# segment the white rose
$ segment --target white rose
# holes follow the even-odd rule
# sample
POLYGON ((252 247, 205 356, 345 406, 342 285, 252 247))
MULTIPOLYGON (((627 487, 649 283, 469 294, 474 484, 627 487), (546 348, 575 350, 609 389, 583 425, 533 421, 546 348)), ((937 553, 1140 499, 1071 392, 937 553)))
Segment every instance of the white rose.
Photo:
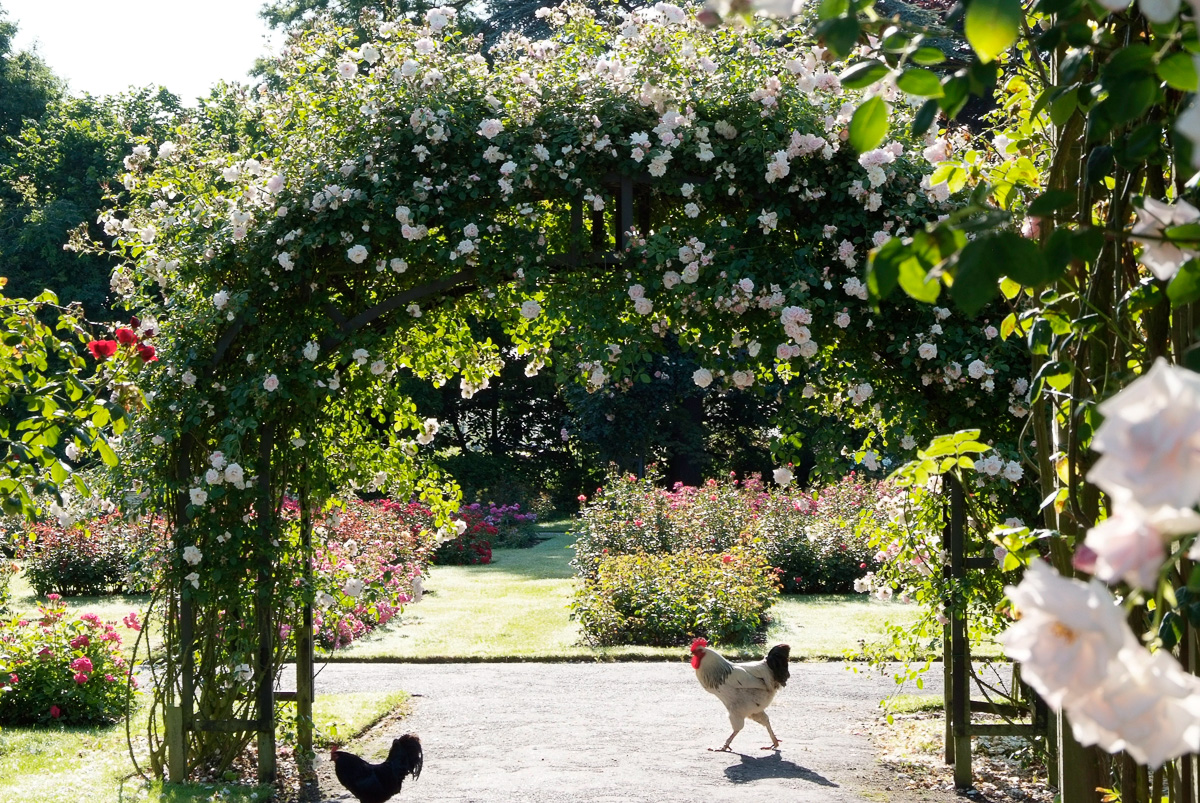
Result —
POLYGON ((521 316, 530 320, 537 318, 541 311, 540 303, 532 299, 528 299, 521 304, 520 311, 521 316))
POLYGON ((794 480, 794 474, 789 468, 785 467, 775 468, 773 472, 773 479, 780 487, 786 487, 794 480))
POLYGON ((361 264, 367 259, 368 251, 366 247, 360 244, 352 246, 347 252, 347 258, 351 261, 357 264, 361 264))
POLYGON ((1087 583, 1062 577, 1040 559, 1034 559, 1020 584, 1006 589, 1009 599, 1020 613, 1020 619, 997 638, 1008 656, 1022 664, 1022 675, 1041 695, 1052 708, 1060 709, 1067 698, 1098 687, 1107 676, 1109 663, 1125 645, 1136 641, 1125 623, 1122 611, 1098 579, 1087 583))
POLYGON ((923 359, 932 359, 936 357, 938 352, 937 345, 930 343, 923 343, 918 348, 918 356, 923 359))
POLYGON ((189 490, 189 495, 191 503, 196 506, 202 506, 207 502, 208 496, 207 492, 201 488, 193 488, 189 490))
POLYGON ((212 300, 215 307, 219 310, 224 309, 228 304, 230 297, 228 292, 221 290, 213 295, 212 300))
POLYGON ((1087 477, 1120 503, 1134 498, 1143 507, 1152 508, 1167 505, 1178 508, 1190 508, 1200 501, 1200 375, 1159 358, 1148 372, 1098 407, 1105 418, 1093 437, 1092 448, 1102 454, 1087 477))
POLYGON ((303 350, 303 356, 310 361, 315 361, 319 353, 319 345, 314 341, 309 341, 303 350))
POLYGON ((275 391, 279 386, 279 378, 274 374, 270 374, 265 379, 263 383, 263 387, 266 391, 271 392, 275 391))
POLYGON ((240 487, 244 480, 244 471, 240 465, 236 463, 231 463, 224 471, 224 477, 226 481, 240 487))
POLYGON ((702 388, 708 387, 713 382, 713 375, 711 371, 705 368, 700 368, 693 372, 693 379, 696 385, 702 388))
POLYGON ((342 586, 342 590, 345 595, 352 598, 358 597, 364 589, 364 585, 363 581, 357 578, 348 578, 342 586))
POLYGON ((182 555, 184 561, 190 565, 198 565, 201 561, 203 556, 201 551, 194 545, 191 545, 184 548, 182 555))

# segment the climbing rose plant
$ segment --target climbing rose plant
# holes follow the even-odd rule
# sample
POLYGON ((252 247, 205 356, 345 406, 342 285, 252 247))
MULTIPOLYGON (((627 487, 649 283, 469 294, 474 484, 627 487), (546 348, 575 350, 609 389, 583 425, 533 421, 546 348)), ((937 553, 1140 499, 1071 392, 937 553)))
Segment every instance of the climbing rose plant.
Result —
MULTIPOLYGON (((320 23, 288 43, 272 80, 255 93, 235 88, 203 108, 168 141, 140 144, 128 158, 122 194, 102 217, 122 261, 111 287, 155 332, 158 361, 138 385, 145 408, 125 445, 125 471, 141 505, 167 510, 178 529, 165 582, 172 621, 185 602, 197 611, 204 687, 202 705, 234 715, 251 703, 234 691, 253 642, 255 594, 270 595, 277 625, 295 628, 301 604, 314 602, 310 538, 279 513, 285 493, 298 493, 318 516, 336 498, 363 490, 425 501, 440 539, 452 533, 457 490, 431 457, 441 423, 421 415, 392 379, 399 371, 474 394, 510 359, 522 359, 531 375, 549 365, 594 390, 648 380, 648 357, 671 341, 697 357, 696 385, 748 391, 783 385, 796 412, 839 415, 869 437, 857 457, 876 466, 882 447, 907 453, 935 427, 985 417, 993 438, 1009 438, 1025 413, 1020 350, 994 336, 991 324, 912 304, 873 311, 860 273, 868 251, 950 212, 948 186, 930 183, 927 143, 906 134, 902 110, 880 146, 856 151, 846 128, 862 93, 842 87, 829 50, 751 28, 710 31, 663 3, 610 21, 572 4, 547 13, 558 33, 543 42, 510 35, 484 58, 446 10, 407 23, 365 17, 359 34, 320 23), (516 345, 511 353, 473 335, 470 320, 496 320, 516 345), (614 238, 609 230, 623 176, 638 212, 614 238)), ((196 734, 192 758, 227 763, 245 740, 196 734)), ((171 704, 182 661, 176 651, 158 686, 162 704, 171 704)), ((878 96, 902 104, 894 87, 878 96)), ((275 666, 253 667, 259 681, 275 666)))

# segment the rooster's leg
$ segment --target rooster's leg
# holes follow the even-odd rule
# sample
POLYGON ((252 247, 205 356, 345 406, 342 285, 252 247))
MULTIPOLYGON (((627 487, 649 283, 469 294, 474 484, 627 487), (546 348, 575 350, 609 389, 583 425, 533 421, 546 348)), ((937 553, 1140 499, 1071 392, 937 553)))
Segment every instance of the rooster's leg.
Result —
POLYGON ((732 752, 730 744, 739 731, 740 730, 735 730, 726 741, 722 747, 717 749, 709 748, 709 752, 732 752))
POLYGON ((772 742, 771 746, 766 746, 760 749, 767 750, 777 750, 781 741, 775 735, 771 726, 769 718, 764 711, 750 716, 752 720, 764 726, 767 730, 772 742))

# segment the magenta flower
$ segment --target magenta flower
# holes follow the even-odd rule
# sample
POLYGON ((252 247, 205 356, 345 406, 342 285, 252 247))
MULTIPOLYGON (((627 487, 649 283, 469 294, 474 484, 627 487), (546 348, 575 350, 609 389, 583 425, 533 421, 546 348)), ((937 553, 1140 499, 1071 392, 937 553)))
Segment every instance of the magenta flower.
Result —
POLYGON ((74 675, 74 679, 76 683, 82 685, 88 681, 88 675, 82 673, 78 673, 74 675))
MULTIPOLYGON (((85 673, 92 672, 94 667, 90 659, 86 657, 80 657, 70 663, 70 668, 78 673, 85 673)), ((84 682, 78 680, 78 674, 76 677, 77 682, 84 682)))

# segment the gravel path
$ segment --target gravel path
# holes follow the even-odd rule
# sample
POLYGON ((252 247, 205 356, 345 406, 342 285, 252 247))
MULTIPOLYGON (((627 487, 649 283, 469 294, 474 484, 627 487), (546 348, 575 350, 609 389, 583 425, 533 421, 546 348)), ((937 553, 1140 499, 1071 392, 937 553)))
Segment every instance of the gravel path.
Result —
MULTIPOLYGON (((757 749, 768 742, 763 729, 751 721, 732 744, 737 753, 713 753, 705 748, 720 746, 728 734, 727 715, 719 700, 702 690, 686 663, 560 664, 330 664, 318 675, 317 693, 403 689, 415 694, 413 715, 398 727, 420 734, 426 753, 425 772, 418 781, 407 783, 399 799, 469 803, 648 802, 661 803, 747 803, 766 800, 792 803, 860 801, 950 801, 947 794, 892 791, 893 775, 878 766, 867 732, 881 698, 895 687, 890 678, 851 673, 843 663, 793 663, 791 681, 768 710, 783 746, 778 753, 757 749)), ((352 801, 325 769, 322 786, 328 801, 352 801)), ((397 729, 363 752, 382 751, 397 729)), ((932 682, 925 691, 939 693, 932 682)))

